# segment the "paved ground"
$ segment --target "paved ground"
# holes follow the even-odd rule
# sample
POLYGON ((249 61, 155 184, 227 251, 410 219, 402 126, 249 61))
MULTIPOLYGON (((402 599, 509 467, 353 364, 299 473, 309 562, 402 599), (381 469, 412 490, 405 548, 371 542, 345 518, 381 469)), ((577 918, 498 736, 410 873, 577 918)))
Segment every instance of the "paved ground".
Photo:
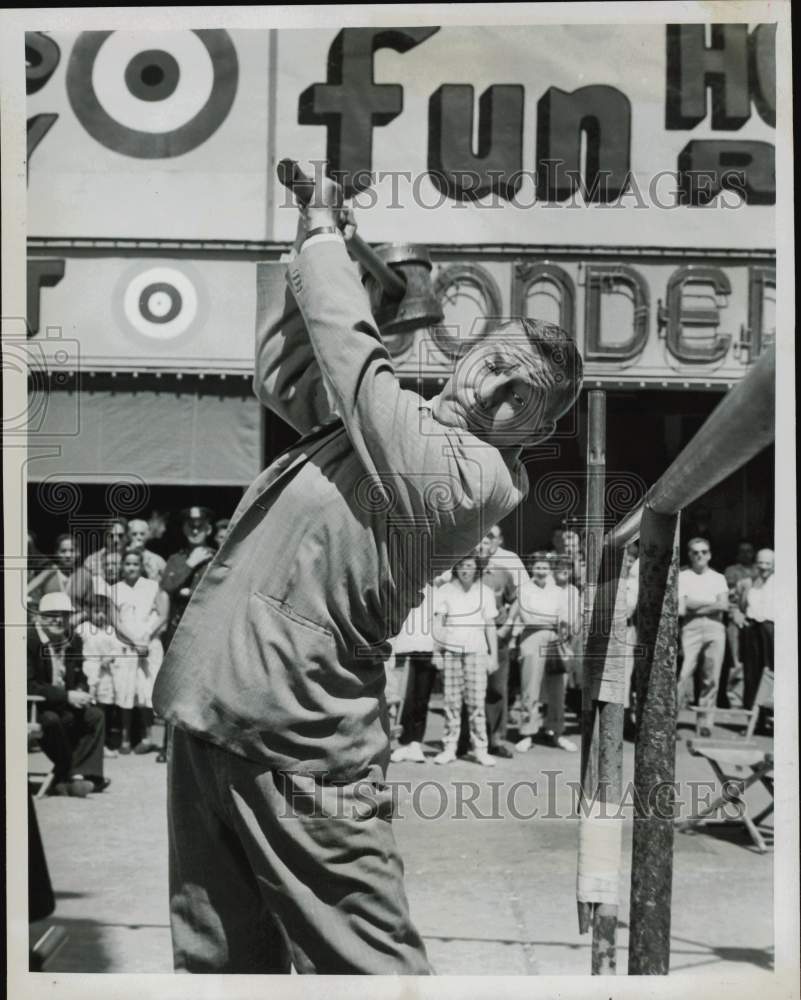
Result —
MULTIPOLYGON (((575 898, 577 818, 571 817, 572 783, 578 780, 578 755, 536 745, 529 753, 500 761, 492 772, 464 760, 444 769, 431 763, 392 765, 390 780, 411 783, 409 789, 399 786, 396 836, 405 861, 411 909, 437 971, 442 974, 587 974, 590 967, 590 938, 578 934, 575 898), (496 795, 502 819, 479 818, 463 803, 473 795, 467 782, 477 783, 476 810, 483 816, 492 811, 492 795, 496 795), (540 815, 529 819, 536 804, 540 815)), ((70 938, 48 968, 55 972, 171 972, 166 885, 165 768, 151 755, 106 761, 111 788, 88 799, 46 798, 35 803, 58 904, 51 920, 32 928, 33 940, 46 924, 56 921, 67 929, 70 938)), ((707 833, 676 836, 673 893, 671 971, 736 975, 772 970, 772 852, 759 856, 743 833, 711 827, 707 833)), ((710 778, 704 762, 690 757, 683 742, 678 746, 677 777, 681 781, 710 778)), ((629 870, 624 871, 618 967, 626 970, 629 870)), ((437 750, 441 718, 432 712, 430 754, 437 750)), ((755 812, 768 800, 760 788, 748 799, 755 812)), ((633 748, 625 745, 625 778, 632 775, 633 748)), ((623 858, 630 858, 631 820, 626 821, 623 858)))

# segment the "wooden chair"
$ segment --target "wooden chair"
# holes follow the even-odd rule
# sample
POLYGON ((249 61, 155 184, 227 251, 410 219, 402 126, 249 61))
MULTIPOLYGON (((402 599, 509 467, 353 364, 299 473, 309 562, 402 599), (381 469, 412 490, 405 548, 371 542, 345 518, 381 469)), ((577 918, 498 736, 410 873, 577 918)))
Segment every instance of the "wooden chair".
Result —
POLYGON ((700 730, 706 725, 710 730, 717 724, 725 724, 744 727, 744 739, 751 740, 757 721, 760 707, 756 704, 753 709, 735 708, 726 709, 720 708, 701 708, 697 706, 690 706, 690 710, 695 713, 695 727, 696 735, 700 736, 700 730))
POLYGON ((718 794, 714 801, 690 818, 677 820, 677 828, 683 832, 691 831, 710 822, 720 822, 726 825, 744 826, 759 853, 764 853, 769 849, 759 827, 774 810, 774 779, 773 775, 774 759, 772 750, 768 751, 762 746, 739 739, 717 740, 687 740, 687 747, 692 756, 707 760, 718 782, 718 794), (755 816, 749 816, 745 795, 746 790, 758 782, 770 793, 770 803, 755 816), (714 815, 729 804, 736 806, 738 816, 727 816, 721 820, 714 815))
POLYGON ((30 754, 39 750, 39 740, 42 734, 42 729, 37 717, 37 705, 46 700, 43 696, 35 695, 27 695, 27 701, 29 709, 29 714, 27 726, 27 741, 29 758, 28 773, 28 780, 40 783, 35 798, 43 798, 49 791, 54 779, 54 770, 51 766, 46 773, 31 766, 30 754))

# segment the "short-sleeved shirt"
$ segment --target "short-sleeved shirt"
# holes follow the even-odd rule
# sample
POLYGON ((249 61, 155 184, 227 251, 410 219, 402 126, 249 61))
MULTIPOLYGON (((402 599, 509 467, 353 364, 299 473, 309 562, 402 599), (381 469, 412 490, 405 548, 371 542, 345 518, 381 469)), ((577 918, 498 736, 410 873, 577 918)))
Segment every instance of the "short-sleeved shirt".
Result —
POLYGON ((680 570, 678 582, 679 614, 693 617, 695 613, 686 611, 685 603, 688 598, 701 601, 706 604, 713 604, 722 593, 728 594, 729 587, 725 577, 719 572, 709 569, 699 574, 691 569, 680 570))
POLYGON ((519 591, 519 599, 518 618, 525 626, 548 627, 555 627, 560 616, 566 608, 566 599, 565 592, 556 585, 551 577, 544 586, 540 586, 531 580, 524 582, 519 591))
POLYGON ((772 573, 765 581, 753 581, 747 587, 744 598, 745 612, 747 618, 756 622, 774 621, 774 577, 772 573))
POLYGON ((410 612, 400 631, 392 641, 393 654, 398 655, 425 652, 429 653, 433 651, 432 616, 432 589, 430 585, 425 587, 422 602, 410 612))
POLYGON ((490 587, 477 581, 467 590, 457 581, 444 584, 436 593, 435 613, 443 616, 443 638, 446 648, 455 652, 467 652, 484 653, 488 652, 485 628, 487 624, 494 624, 497 613, 497 606, 494 594, 490 587))

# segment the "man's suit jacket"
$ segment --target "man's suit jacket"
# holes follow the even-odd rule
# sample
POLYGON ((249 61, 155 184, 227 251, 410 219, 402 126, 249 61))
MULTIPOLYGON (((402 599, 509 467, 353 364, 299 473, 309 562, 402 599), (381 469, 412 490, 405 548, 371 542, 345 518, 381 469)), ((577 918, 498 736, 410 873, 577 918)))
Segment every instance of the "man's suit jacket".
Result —
POLYGON ((290 294, 282 318, 257 333, 256 392, 262 401, 304 435, 252 483, 236 510, 226 537, 190 601, 160 671, 154 695, 155 708, 170 721, 242 755, 276 768, 326 773, 331 779, 354 780, 375 763, 386 765, 388 750, 383 664, 392 638, 434 574, 471 550, 491 526, 516 507, 528 486, 521 464, 507 465, 499 451, 464 431, 438 424, 419 395, 401 388, 372 319, 366 293, 341 241, 307 246, 289 267, 290 294))
POLYGON ((47 644, 42 642, 35 626, 29 626, 27 638, 27 694, 42 696, 46 699, 39 710, 61 710, 68 706, 67 693, 71 690, 88 690, 88 685, 82 669, 83 661, 82 640, 78 635, 72 635, 65 648, 65 686, 62 688, 52 684, 52 663, 47 644))

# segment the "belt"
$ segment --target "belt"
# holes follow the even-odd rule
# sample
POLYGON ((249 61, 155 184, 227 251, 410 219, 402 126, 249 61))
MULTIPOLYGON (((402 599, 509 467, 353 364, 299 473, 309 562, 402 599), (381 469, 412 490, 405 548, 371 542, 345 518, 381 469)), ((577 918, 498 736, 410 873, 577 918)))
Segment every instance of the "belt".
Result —
POLYGON ((718 623, 722 623, 723 616, 723 612, 717 612, 707 615, 700 615, 685 618, 685 625, 695 621, 713 621, 718 623))

